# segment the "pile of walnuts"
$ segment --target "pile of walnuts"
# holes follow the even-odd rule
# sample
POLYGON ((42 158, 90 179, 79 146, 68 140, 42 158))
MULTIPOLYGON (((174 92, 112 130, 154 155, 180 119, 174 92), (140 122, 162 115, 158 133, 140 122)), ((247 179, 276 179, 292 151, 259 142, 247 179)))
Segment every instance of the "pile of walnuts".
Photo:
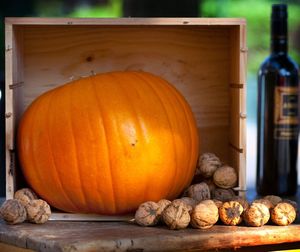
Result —
POLYGON ((135 214, 135 223, 142 226, 154 226, 162 223, 167 225, 171 229, 184 229, 190 225, 194 228, 206 229, 211 227, 219 221, 220 222, 226 225, 234 226, 243 223, 248 226, 259 227, 264 225, 271 221, 275 224, 282 226, 289 225, 295 221, 297 213, 297 204, 292 201, 282 199, 277 196, 270 195, 250 203, 243 198, 238 196, 233 196, 230 200, 222 201, 214 199, 203 199, 199 201, 194 198, 184 197, 171 201, 163 199, 158 202, 149 201, 141 204, 135 214), (276 198, 280 200, 276 203, 271 201, 269 198, 276 198))
POLYGON ((237 186, 238 180, 238 174, 234 168, 221 162, 221 160, 215 154, 211 153, 204 153, 199 158, 197 167, 195 175, 195 181, 200 182, 205 182, 209 187, 211 197, 221 201, 225 201, 231 199, 235 194, 233 188, 237 186))
POLYGON ((36 194, 29 188, 24 188, 15 192, 14 199, 10 199, 5 201, 0 208, 0 217, 8 224, 18 224, 23 222, 27 220, 32 223, 41 224, 47 222, 51 214, 51 209, 47 202, 38 198, 36 194))
POLYGON ((171 201, 164 199, 157 202, 149 201, 141 204, 135 214, 135 223, 142 226, 154 226, 162 223, 166 225, 171 229, 183 229, 190 225, 194 228, 206 229, 211 227, 218 221, 226 225, 234 226, 243 223, 248 226, 260 227, 271 221, 275 224, 283 226, 288 225, 295 221, 297 213, 297 203, 289 200, 284 200, 277 196, 273 195, 266 196, 262 199, 256 200, 251 203, 242 197, 236 196, 233 189, 237 184, 238 177, 235 169, 227 165, 222 164, 219 158, 215 155, 211 153, 204 153, 199 160, 199 164, 197 168, 196 175, 200 175, 203 179, 198 183, 189 186, 181 198, 171 201))

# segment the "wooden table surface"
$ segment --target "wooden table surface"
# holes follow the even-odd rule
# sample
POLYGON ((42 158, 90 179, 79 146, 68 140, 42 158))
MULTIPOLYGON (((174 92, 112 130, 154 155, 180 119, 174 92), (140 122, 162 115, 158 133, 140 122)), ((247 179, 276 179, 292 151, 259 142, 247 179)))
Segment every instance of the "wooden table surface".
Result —
MULTIPOLYGON (((235 249, 240 248, 244 251, 266 251, 285 248, 300 248, 300 219, 298 215, 296 222, 290 226, 282 227, 268 224, 263 227, 247 227, 243 225, 235 227, 226 226, 221 224, 215 225, 210 229, 204 230, 189 228, 182 230, 168 230, 165 226, 155 227, 142 227, 126 222, 72 222, 50 221, 42 225, 27 223, 16 225, 8 225, 0 220, 0 251, 39 251, 115 251, 201 251, 231 249, 235 249)), ((247 194, 249 200, 253 200, 256 196, 253 190, 247 194)), ((294 199, 300 204, 300 187, 297 195, 294 199)))

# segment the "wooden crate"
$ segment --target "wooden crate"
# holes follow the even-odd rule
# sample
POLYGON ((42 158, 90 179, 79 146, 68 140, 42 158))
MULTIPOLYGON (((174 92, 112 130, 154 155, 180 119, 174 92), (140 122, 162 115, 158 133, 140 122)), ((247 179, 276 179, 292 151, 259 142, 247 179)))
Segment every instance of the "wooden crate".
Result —
POLYGON ((242 191, 246 189, 245 175, 246 167, 246 76, 246 24, 244 19, 222 18, 132 18, 108 19, 32 18, 7 18, 5 24, 6 76, 6 188, 7 198, 12 198, 15 190, 20 187, 18 176, 21 177, 16 157, 15 135, 19 120, 27 106, 41 93, 74 79, 92 74, 116 70, 144 70, 163 77, 175 86, 185 97, 191 106, 196 119, 200 134, 201 152, 214 152, 224 161, 237 169, 239 176, 238 190, 242 191))

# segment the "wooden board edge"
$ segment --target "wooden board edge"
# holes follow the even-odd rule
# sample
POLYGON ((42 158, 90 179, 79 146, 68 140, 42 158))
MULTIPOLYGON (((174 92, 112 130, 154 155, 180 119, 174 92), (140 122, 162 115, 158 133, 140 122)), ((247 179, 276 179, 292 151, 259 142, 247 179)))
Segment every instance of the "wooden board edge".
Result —
POLYGON ((240 82, 245 84, 243 89, 240 89, 240 137, 239 141, 243 151, 240 155, 240 164, 239 183, 243 187, 240 189, 246 190, 246 186, 247 168, 246 164, 247 148, 247 112, 246 101, 247 97, 246 90, 246 86, 247 86, 246 82, 247 56, 248 51, 246 41, 246 24, 240 26, 240 78, 240 82))
POLYGON ((15 190, 14 165, 14 147, 13 130, 14 114, 12 100, 13 102, 13 90, 9 88, 9 84, 13 83, 13 28, 11 24, 5 24, 5 69, 6 67, 5 76, 5 135, 5 144, 6 160, 5 164, 6 168, 6 198, 8 199, 12 198, 15 190))
POLYGON ((111 222, 109 221, 114 221, 119 222, 117 221, 133 222, 134 218, 134 215, 114 216, 103 215, 91 214, 84 214, 64 213, 52 213, 49 219, 49 221, 94 221, 92 222, 97 221, 101 222, 102 221, 106 221, 111 222))
POLYGON ((15 25, 241 25, 246 23, 246 20, 243 18, 203 18, 199 17, 193 18, 188 17, 186 18, 133 18, 129 17, 115 18, 52 18, 30 17, 5 17, 5 23, 15 25))

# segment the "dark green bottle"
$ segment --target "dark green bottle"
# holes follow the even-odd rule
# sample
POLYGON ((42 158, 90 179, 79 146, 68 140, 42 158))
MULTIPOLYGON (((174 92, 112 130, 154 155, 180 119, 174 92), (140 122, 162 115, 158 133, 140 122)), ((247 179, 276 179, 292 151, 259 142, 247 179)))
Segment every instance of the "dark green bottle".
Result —
POLYGON ((288 17, 287 10, 287 6, 283 4, 277 4, 272 6, 271 27, 271 54, 263 63, 259 69, 258 78, 257 144, 257 180, 256 184, 258 194, 262 195, 273 194, 283 196, 295 195, 297 188, 297 170, 298 138, 299 131, 298 122, 298 112, 299 108, 298 103, 298 96, 299 92, 298 85, 298 68, 296 64, 288 55, 287 22, 288 17))

